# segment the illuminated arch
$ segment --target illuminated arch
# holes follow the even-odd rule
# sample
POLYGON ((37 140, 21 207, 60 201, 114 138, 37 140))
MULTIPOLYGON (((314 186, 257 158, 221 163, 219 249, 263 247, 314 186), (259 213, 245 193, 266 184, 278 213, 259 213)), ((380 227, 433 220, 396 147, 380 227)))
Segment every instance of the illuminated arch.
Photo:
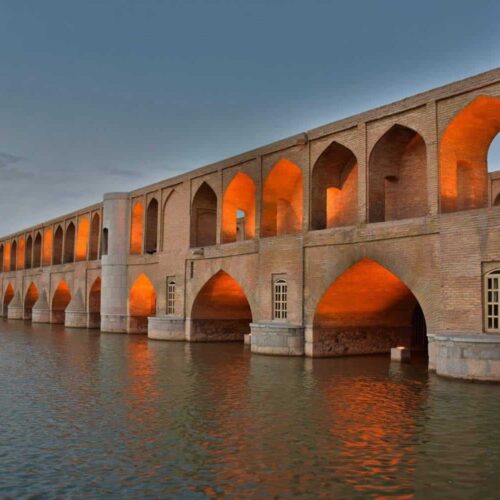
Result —
POLYGON ((89 251, 89 260, 97 260, 99 257, 99 245, 100 223, 100 217, 98 213, 95 213, 92 219, 90 232, 89 251))
POLYGON ((70 263, 74 262, 75 258, 75 225, 71 221, 66 228, 65 238, 64 243, 64 263, 70 263))
POLYGON ((8 283, 8 284, 5 290, 3 298, 3 317, 7 317, 8 310, 8 306, 12 300, 15 294, 14 289, 11 283, 8 283))
POLYGON ((314 165, 312 172, 311 201, 311 228, 315 230, 356 224, 357 218, 358 162, 352 150, 334 141, 322 153, 314 165))
POLYGON ((442 135, 439 154, 440 160, 440 177, 441 211, 445 213, 486 207, 488 202, 488 175, 487 156, 490 145, 500 129, 500 98, 484 96, 479 96, 461 110, 451 121, 442 135))
POLYGON ((318 356, 330 356, 389 352, 391 347, 402 346, 410 347, 414 350, 426 350, 427 345, 425 319, 421 308, 414 294, 398 277, 381 265, 371 259, 362 259, 344 272, 330 285, 321 298, 316 308, 313 323, 313 353, 318 356))
POLYGON ((263 191, 263 202, 261 232, 261 236, 265 237, 269 237, 300 232, 302 228, 303 200, 303 185, 301 169, 294 163, 286 159, 282 159, 276 164, 268 175, 265 181, 263 191))
POLYGON ((156 315, 156 291, 152 283, 144 273, 141 273, 130 288, 128 305, 129 319, 129 325, 128 329, 129 333, 143 333, 147 332, 147 317, 156 315))
POLYGON ((157 252, 158 246, 158 202, 156 198, 152 198, 148 205, 146 215, 146 224, 145 247, 145 251, 149 254, 153 254, 157 252))
POLYGON ((87 259, 87 255, 88 245, 90 230, 90 221, 88 215, 83 215, 78 218, 78 226, 76 242, 75 249, 75 261, 83 261, 87 259))
POLYGON ((131 220, 130 245, 130 254, 142 254, 144 231, 144 206, 141 201, 137 201, 133 204, 131 220))
POLYGON ((58 323, 63 324, 65 319, 65 311, 67 307, 71 300, 71 292, 69 286, 65 280, 61 280, 53 296, 51 306, 51 323, 58 323))
POLYGON ((250 324, 252 320, 252 314, 249 302, 242 288, 234 278, 224 271, 220 270, 205 283, 196 296, 191 311, 191 339, 196 340, 230 341, 243 340, 244 335, 250 333, 250 324))
POLYGON ((32 315, 32 310, 34 305, 37 301, 39 297, 39 292, 34 282, 31 283, 26 292, 24 300, 24 319, 31 319, 32 315))
POLYGON ((33 239, 31 235, 30 234, 26 240, 25 251, 25 259, 24 257, 25 264, 25 268, 27 269, 31 269, 32 267, 32 263, 33 243, 33 239))
POLYGON ((254 181, 247 175, 239 171, 229 184, 224 193, 222 211, 222 243, 233 242, 238 240, 253 239, 255 236, 255 201, 256 187, 254 181))
POLYGON ((216 245, 217 220, 217 197, 213 189, 204 181, 197 191, 193 199, 191 211, 191 247, 200 247, 216 245))
POLYGON ((89 292, 88 303, 88 328, 100 328, 100 317, 101 295, 101 278, 97 277, 94 281, 91 287, 89 292))
POLYGON ((15 271, 17 266, 17 244, 16 240, 13 240, 11 244, 10 251, 10 271, 15 271))
POLYGON ((369 159, 369 222, 378 222, 424 216, 428 213, 427 202, 427 155, 425 142, 421 135, 408 127, 397 124, 389 129, 377 142, 371 152, 369 159))
POLYGON ((3 270, 6 272, 10 271, 11 248, 11 243, 7 241, 5 243, 4 249, 4 253, 3 270))
POLYGON ((62 264, 63 248, 63 230, 61 226, 58 226, 55 232, 53 240, 53 253, 52 251, 53 259, 53 264, 55 265, 62 264))
POLYGON ((42 237, 40 232, 37 232, 36 236, 35 237, 33 248, 33 252, 32 263, 33 268, 36 268, 41 266, 42 253, 42 237))
POLYGON ((24 269, 25 263, 25 240, 23 236, 22 236, 18 238, 17 257, 16 266, 17 270, 24 269))
POLYGON ((1 244, 0 245, 0 265, 1 267, 0 272, 3 272, 4 270, 4 247, 3 243, 1 244))

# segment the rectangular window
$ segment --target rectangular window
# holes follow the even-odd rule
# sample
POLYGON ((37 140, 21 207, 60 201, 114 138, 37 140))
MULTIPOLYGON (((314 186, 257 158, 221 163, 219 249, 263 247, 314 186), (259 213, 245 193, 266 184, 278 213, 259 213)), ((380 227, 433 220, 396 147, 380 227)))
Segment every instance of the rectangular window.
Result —
POLYGON ((500 271, 494 271, 486 276, 486 325, 488 330, 495 331, 499 331, 499 308, 500 302, 499 297, 500 271))
POLYGON ((273 320, 287 320, 287 280, 280 278, 273 281, 273 320))
POLYGON ((168 277, 167 280, 167 315, 174 315, 175 313, 175 297, 176 285, 175 281, 172 277, 168 277))

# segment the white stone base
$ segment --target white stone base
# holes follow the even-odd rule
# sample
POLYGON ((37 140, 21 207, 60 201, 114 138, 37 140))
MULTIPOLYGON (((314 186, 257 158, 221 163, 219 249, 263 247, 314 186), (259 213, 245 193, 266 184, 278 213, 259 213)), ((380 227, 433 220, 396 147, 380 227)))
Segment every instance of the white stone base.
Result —
POLYGON ((88 321, 86 312, 66 311, 65 316, 65 326, 71 328, 87 328, 87 321, 88 321))
POLYGON ((32 316, 31 319, 32 323, 50 323, 50 310, 46 309, 37 309, 33 308, 32 312, 32 316))
POLYGON ((148 331, 147 329, 148 338, 157 340, 180 341, 186 340, 185 333, 185 322, 184 318, 171 316, 155 316, 148 318, 148 331))
POLYGON ((304 356, 304 328, 301 326, 270 322, 268 323, 251 323, 251 352, 263 354, 293 356, 304 356))
POLYGON ((438 375, 455 378, 484 381, 500 381, 500 336, 481 334, 476 335, 444 333, 445 334, 428 334, 429 370, 435 370, 438 375))
POLYGON ((105 332, 118 333, 127 333, 127 322, 128 316, 124 315, 101 314, 101 331, 105 332))
POLYGON ((251 345, 251 334, 245 334, 244 337, 244 344, 247 345, 251 345))
POLYGON ((395 348, 391 348, 390 357, 391 355, 391 361, 402 362, 409 362, 411 357, 411 353, 409 348, 405 347, 393 347, 395 348))
POLYGON ((10 320, 14 319, 17 320, 22 320, 24 315, 24 309, 21 307, 15 307, 9 306, 8 309, 7 318, 10 320))

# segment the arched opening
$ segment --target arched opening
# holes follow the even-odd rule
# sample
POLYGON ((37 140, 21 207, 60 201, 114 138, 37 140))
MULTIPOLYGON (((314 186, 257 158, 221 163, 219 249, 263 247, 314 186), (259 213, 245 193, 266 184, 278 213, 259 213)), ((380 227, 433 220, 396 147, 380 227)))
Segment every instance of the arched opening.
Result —
POLYGON ((63 239, 63 231, 61 226, 58 226, 55 232, 53 242, 53 264, 55 265, 62 264, 63 239))
POLYGON ((16 268, 19 270, 24 269, 25 263, 25 241, 24 237, 20 237, 18 241, 17 256, 17 261, 16 268))
POLYGON ((238 172, 229 184, 224 193, 222 211, 222 242, 225 243, 255 238, 255 201, 256 187, 254 181, 246 174, 238 172))
POLYGON ((4 245, 2 244, 0 244, 0 265, 1 267, 0 272, 3 272, 4 270, 4 245))
POLYGON ((407 127, 399 125, 394 125, 379 139, 372 150, 369 160, 369 222, 379 222, 424 216, 428 213, 427 204, 427 156, 425 143, 420 134, 407 127))
POLYGON ((36 285, 32 282, 28 288, 25 296, 24 303, 24 319, 32 319, 32 310, 34 305, 37 301, 39 297, 39 293, 36 285))
MULTIPOLYGON (((43 257, 42 265, 45 266, 51 265, 52 261, 53 253, 52 254, 53 248, 53 232, 51 228, 45 228, 43 234, 43 253, 42 257, 43 257)), ((62 234, 61 236, 61 245, 62 243, 62 234)))
POLYGON ((144 229, 144 207, 142 202, 136 201, 133 206, 132 210, 131 221, 130 244, 130 254, 142 254, 143 243, 144 229))
POLYGON ((88 245, 90 230, 90 223, 88 215, 84 215, 79 217, 78 222, 78 227, 76 243, 75 252, 76 261, 83 261, 87 259, 87 253, 88 245))
POLYGON ((352 225, 357 223, 357 213, 358 167, 357 160, 352 151, 339 143, 333 142, 320 156, 313 167, 311 193, 311 228, 315 230, 352 225))
POLYGON ((34 243, 33 254, 33 268, 36 268, 41 266, 42 240, 41 234, 39 231, 36 235, 34 243))
POLYGON ((445 213, 486 207, 488 202, 488 148, 500 130, 500 99, 486 96, 479 96, 466 106, 452 119, 442 136, 440 147, 440 177, 441 211, 445 213))
POLYGON ((8 311, 8 306, 12 300, 14 296, 14 289, 11 283, 9 283, 6 288, 4 293, 3 302, 3 309, 2 313, 3 317, 7 317, 8 311))
POLYGON ((68 284, 63 280, 61 280, 53 296, 51 308, 51 323, 64 324, 65 320, 65 311, 67 307, 71 300, 71 293, 68 284))
POLYGON ((129 293, 129 312, 128 333, 147 333, 148 317, 156 315, 156 292, 154 286, 145 274, 141 273, 135 281, 132 286, 129 293))
POLYGON ((100 316, 101 294, 101 278, 97 277, 90 288, 88 304, 88 328, 100 328, 100 316))
POLYGON ((301 169, 291 161, 283 159, 276 164, 268 175, 265 181, 263 191, 263 202, 261 232, 262 237, 269 237, 296 233, 301 231, 302 227, 303 201, 303 185, 301 169))
POLYGON ((75 252, 75 226, 71 221, 66 229, 65 241, 64 246, 64 262, 69 263, 74 262, 75 252))
POLYGON ((17 262, 17 244, 16 240, 14 240, 11 245, 10 258, 10 271, 14 271, 16 270, 17 262))
POLYGON ((99 245, 100 223, 100 217, 98 213, 95 213, 92 219, 90 232, 89 253, 89 260, 97 260, 99 257, 99 245))
POLYGON ((205 182, 203 182, 193 199, 191 213, 191 247, 199 247, 216 245, 217 220, 217 196, 211 187, 205 182))
POLYGON ((3 268, 5 272, 9 271, 10 270, 11 250, 11 243, 9 242, 5 242, 3 268))
POLYGON ((157 252, 158 240, 157 236, 158 224, 158 202, 154 197, 150 202, 147 208, 146 219, 146 226, 145 249, 146 253, 153 254, 157 252))
POLYGON ((412 292, 398 277, 376 262, 368 259, 363 259, 348 269, 336 279, 323 295, 316 308, 313 323, 313 340, 312 351, 314 356, 334 356, 379 353, 388 353, 392 347, 402 346, 410 348, 412 352, 421 351, 426 352, 427 346, 425 319, 419 304, 412 292))
POLYGON ((167 251, 177 244, 179 243, 179 235, 183 233, 185 225, 181 218, 177 216, 179 213, 187 208, 184 204, 182 197, 175 191, 173 191, 165 202, 163 210, 163 237, 162 235, 163 243, 162 250, 167 251))
POLYGON ((27 269, 31 269, 32 267, 32 260, 33 244, 33 240, 31 235, 29 235, 26 241, 25 252, 25 268, 27 269))
POLYGON ((102 255, 107 255, 108 253, 108 228, 103 228, 102 236, 102 240, 101 249, 102 255))
POLYGON ((227 273, 221 270, 212 277, 199 291, 193 304, 191 312, 190 335, 191 340, 208 341, 243 341, 244 335, 250 333, 250 324, 252 320, 252 315, 249 303, 243 290, 237 282, 227 273))

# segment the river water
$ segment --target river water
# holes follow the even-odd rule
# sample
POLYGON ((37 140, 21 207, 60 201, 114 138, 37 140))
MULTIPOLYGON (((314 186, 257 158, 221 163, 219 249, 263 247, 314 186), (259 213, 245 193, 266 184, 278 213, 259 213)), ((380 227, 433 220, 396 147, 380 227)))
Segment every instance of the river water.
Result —
POLYGON ((367 498, 396 496, 423 498, 498 498, 500 494, 500 386, 447 380, 428 373, 423 364, 403 365, 391 363, 386 355, 314 360, 253 355, 241 344, 197 344, 150 341, 143 337, 64 329, 54 325, 36 325, 13 321, 0 323, 0 497, 113 497, 188 498, 238 497, 367 498))

